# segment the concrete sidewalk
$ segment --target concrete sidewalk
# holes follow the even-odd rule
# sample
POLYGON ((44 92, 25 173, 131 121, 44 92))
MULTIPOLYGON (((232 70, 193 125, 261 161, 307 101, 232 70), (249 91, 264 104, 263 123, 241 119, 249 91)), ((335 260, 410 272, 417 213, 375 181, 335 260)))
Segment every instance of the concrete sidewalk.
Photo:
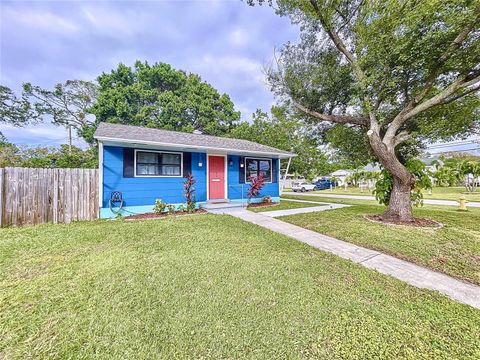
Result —
MULTIPOLYGON (((316 197, 323 198, 321 197, 328 198, 351 199, 356 200, 367 200, 376 201, 375 197, 372 196, 354 195, 328 194, 329 193, 322 194, 314 193, 316 194, 309 193, 289 192, 285 192, 281 195, 288 195, 316 197)), ((458 202, 453 200, 443 200, 427 199, 423 199, 424 204, 436 205, 449 206, 459 206, 458 202)), ((480 208, 480 202, 468 202, 466 207, 480 208)), ((292 200, 290 199, 284 199, 287 200, 292 200)))
MULTIPOLYGON (((261 212, 261 214, 270 217, 277 217, 291 215, 306 213, 326 211, 329 210, 337 209, 346 207, 350 207, 352 205, 336 204, 330 203, 332 204, 327 204, 318 206, 302 208, 298 208, 282 210, 268 211, 261 212)), ((309 202, 312 203, 314 202, 309 202)))
POLYGON ((480 286, 460 281, 451 277, 373 250, 368 249, 343 241, 273 218, 265 213, 256 213, 241 209, 211 210, 213 213, 230 215, 290 237, 319 249, 353 261, 368 268, 374 269, 384 274, 389 275, 416 287, 438 291, 457 301, 480 309, 480 286))

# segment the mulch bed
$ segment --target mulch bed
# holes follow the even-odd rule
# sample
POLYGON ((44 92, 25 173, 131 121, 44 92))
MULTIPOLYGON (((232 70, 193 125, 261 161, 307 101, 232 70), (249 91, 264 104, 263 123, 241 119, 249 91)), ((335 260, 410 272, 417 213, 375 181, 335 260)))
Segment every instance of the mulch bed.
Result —
POLYGON ((198 209, 194 211, 196 212, 176 211, 172 213, 167 213, 169 212, 159 214, 153 213, 138 214, 127 216, 124 218, 127 220, 151 219, 168 217, 173 216, 178 216, 187 215, 198 214, 207 213, 207 211, 203 209, 198 209))
POLYGON ((433 220, 424 218, 416 218, 412 221, 402 221, 390 219, 385 219, 380 215, 364 215, 364 218, 371 221, 380 223, 388 225, 400 225, 418 227, 440 228, 443 227, 443 224, 433 220))
POLYGON ((279 205, 279 203, 277 202, 262 202, 258 203, 253 203, 249 205, 248 204, 248 208, 266 207, 275 206, 279 205))

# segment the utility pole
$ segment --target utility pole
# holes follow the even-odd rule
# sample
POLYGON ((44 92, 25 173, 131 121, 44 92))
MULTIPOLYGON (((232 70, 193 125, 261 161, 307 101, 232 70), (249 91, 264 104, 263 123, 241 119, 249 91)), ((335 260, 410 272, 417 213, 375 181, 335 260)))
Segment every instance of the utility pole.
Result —
POLYGON ((69 145, 69 155, 71 155, 72 151, 72 133, 71 126, 72 125, 68 124, 68 129, 69 145))

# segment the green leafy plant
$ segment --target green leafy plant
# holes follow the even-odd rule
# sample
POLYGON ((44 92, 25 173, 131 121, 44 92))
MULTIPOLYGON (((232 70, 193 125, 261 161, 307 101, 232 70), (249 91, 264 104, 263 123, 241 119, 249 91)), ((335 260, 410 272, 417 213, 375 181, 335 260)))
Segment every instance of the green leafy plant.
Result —
POLYGON ((185 212, 187 209, 185 205, 182 204, 178 206, 177 209, 178 212, 185 212))
MULTIPOLYGON (((423 195, 422 190, 432 188, 431 172, 426 167, 422 161, 418 159, 411 159, 406 162, 405 166, 415 178, 415 182, 411 190, 410 197, 413 205, 418 206, 423 205, 423 195)), ((387 205, 389 204, 394 182, 393 178, 389 172, 382 168, 375 185, 375 188, 373 192, 377 200, 380 204, 387 205)))
POLYGON ((155 202, 154 209, 153 209, 156 214, 160 214, 164 212, 165 212, 166 209, 168 205, 165 203, 160 200, 162 199, 156 199, 155 202))
POLYGON ((166 207, 167 210, 169 214, 174 214, 176 210, 176 209, 175 205, 171 204, 167 204, 166 207))
POLYGON ((262 202, 265 203, 272 203, 272 197, 268 195, 266 197, 265 195, 262 199, 262 202))

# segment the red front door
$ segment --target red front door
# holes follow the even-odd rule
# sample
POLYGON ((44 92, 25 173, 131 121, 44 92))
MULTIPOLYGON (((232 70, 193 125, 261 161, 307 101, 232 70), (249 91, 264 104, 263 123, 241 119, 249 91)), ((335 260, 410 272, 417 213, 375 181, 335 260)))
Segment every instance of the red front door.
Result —
POLYGON ((225 199, 225 158, 222 156, 208 156, 208 173, 209 199, 225 199))

